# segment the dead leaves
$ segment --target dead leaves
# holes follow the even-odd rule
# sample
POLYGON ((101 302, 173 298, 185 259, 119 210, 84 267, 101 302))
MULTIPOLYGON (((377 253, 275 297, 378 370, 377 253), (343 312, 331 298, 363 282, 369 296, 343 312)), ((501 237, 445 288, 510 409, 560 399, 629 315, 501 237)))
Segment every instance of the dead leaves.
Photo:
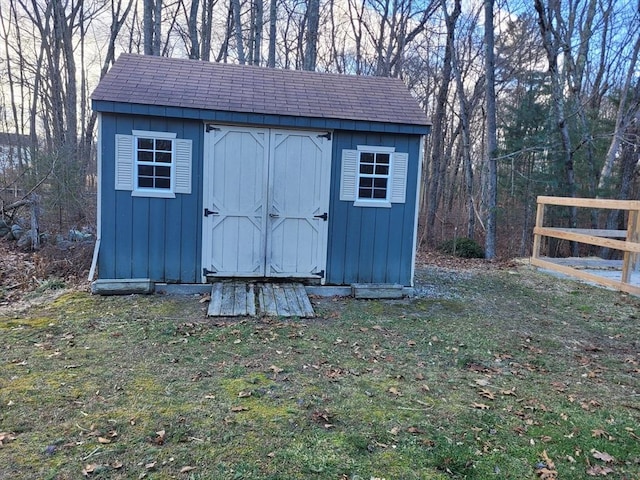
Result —
POLYGON ((402 394, 398 388, 394 387, 390 387, 388 390, 388 392, 397 397, 401 397, 402 395, 402 394))
POLYGON ((613 469, 609 468, 609 467, 597 465, 592 466, 586 470, 587 475, 592 476, 607 476, 608 474, 613 472, 613 469))
POLYGON ((7 432, 0 432, 0 447, 2 447, 7 443, 15 440, 16 438, 14 434, 7 432))
POLYGON ((326 429, 334 428, 333 420, 335 416, 326 409, 322 410, 317 410, 311 413, 311 419, 312 421, 321 425, 326 429))
POLYGON ((166 431, 163 429, 156 432, 155 433, 156 436, 150 438, 151 443, 155 444, 156 445, 162 445, 165 443, 166 439, 166 431))
POLYGON ((605 452, 601 452, 593 449, 592 453, 594 458, 604 461, 606 463, 610 463, 615 461, 614 457, 613 457, 609 454, 605 452))
POLYGON ((615 462, 615 458, 606 452, 602 452, 594 449, 590 451, 594 458, 601 461, 605 463, 605 465, 596 464, 594 465, 590 465, 586 471, 587 475, 592 476, 606 476, 610 473, 614 473, 614 470, 606 464, 611 464, 615 462))
POLYGON ((544 450, 541 455, 542 461, 538 464, 536 469, 536 473, 541 480, 554 480, 558 478, 558 473, 556 469, 555 465, 552 459, 547 454, 546 450, 544 450))

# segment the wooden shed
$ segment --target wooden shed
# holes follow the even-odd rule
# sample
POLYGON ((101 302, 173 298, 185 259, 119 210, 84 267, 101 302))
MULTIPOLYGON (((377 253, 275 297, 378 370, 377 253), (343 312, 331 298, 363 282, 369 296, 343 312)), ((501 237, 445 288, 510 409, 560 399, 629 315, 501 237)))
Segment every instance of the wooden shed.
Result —
POLYGON ((98 240, 94 257, 99 279, 130 281, 135 278, 165 283, 204 283, 219 278, 292 278, 330 285, 349 285, 355 283, 412 284, 415 255, 422 138, 430 129, 423 111, 400 79, 317 73, 123 54, 101 81, 92 96, 92 108, 99 113, 98 167, 98 240))

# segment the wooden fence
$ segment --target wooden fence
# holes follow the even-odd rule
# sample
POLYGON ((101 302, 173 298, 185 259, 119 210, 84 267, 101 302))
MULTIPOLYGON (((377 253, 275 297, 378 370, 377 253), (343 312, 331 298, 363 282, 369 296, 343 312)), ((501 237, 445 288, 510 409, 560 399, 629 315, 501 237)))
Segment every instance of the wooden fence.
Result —
MULTIPOLYGON (((537 200, 537 213, 531 264, 536 266, 563 273, 584 280, 590 281, 636 295, 640 295, 640 282, 633 281, 634 273, 638 268, 640 256, 640 201, 631 201, 579 198, 540 196, 537 200), (617 250, 623 252, 619 279, 597 274, 576 268, 557 258, 541 257, 542 237, 549 237, 617 250), (622 210, 627 212, 627 230, 588 229, 584 228, 564 228, 544 226, 545 214, 545 209, 547 205, 597 209, 622 210)), ((605 261, 597 258, 596 262, 591 262, 592 267, 598 268, 598 260, 605 261)))

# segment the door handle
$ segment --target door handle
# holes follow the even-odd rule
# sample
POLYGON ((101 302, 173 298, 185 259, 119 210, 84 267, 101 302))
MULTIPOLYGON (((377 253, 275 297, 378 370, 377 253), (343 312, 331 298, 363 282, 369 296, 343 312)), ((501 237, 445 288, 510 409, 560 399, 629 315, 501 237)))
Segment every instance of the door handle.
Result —
POLYGON ((279 216, 279 214, 275 213, 271 213, 270 212, 269 217, 274 218, 278 218, 279 216))

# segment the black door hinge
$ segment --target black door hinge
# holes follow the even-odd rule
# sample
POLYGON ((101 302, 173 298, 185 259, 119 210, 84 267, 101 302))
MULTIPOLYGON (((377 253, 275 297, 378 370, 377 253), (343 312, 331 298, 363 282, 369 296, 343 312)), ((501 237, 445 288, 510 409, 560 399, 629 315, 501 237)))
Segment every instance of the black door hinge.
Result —
POLYGON ((318 138, 326 138, 327 140, 331 140, 332 136, 331 132, 326 132, 328 133, 318 135, 318 138))
POLYGON ((206 132, 208 133, 213 130, 218 131, 221 129, 215 126, 211 124, 206 124, 206 132))
POLYGON ((329 220, 328 219, 328 215, 326 211, 325 213, 324 213, 320 215, 314 215, 314 218, 319 218, 325 221, 329 220))
POLYGON ((205 208, 204 211, 204 216, 207 217, 210 215, 217 215, 220 213, 216 211, 212 211, 207 208, 205 208))
POLYGON ((318 272, 311 272, 312 275, 318 276, 324 278, 325 276, 325 270, 322 270, 318 272))
POLYGON ((206 268, 203 268, 203 276, 213 275, 213 274, 217 273, 216 271, 210 270, 206 268))

